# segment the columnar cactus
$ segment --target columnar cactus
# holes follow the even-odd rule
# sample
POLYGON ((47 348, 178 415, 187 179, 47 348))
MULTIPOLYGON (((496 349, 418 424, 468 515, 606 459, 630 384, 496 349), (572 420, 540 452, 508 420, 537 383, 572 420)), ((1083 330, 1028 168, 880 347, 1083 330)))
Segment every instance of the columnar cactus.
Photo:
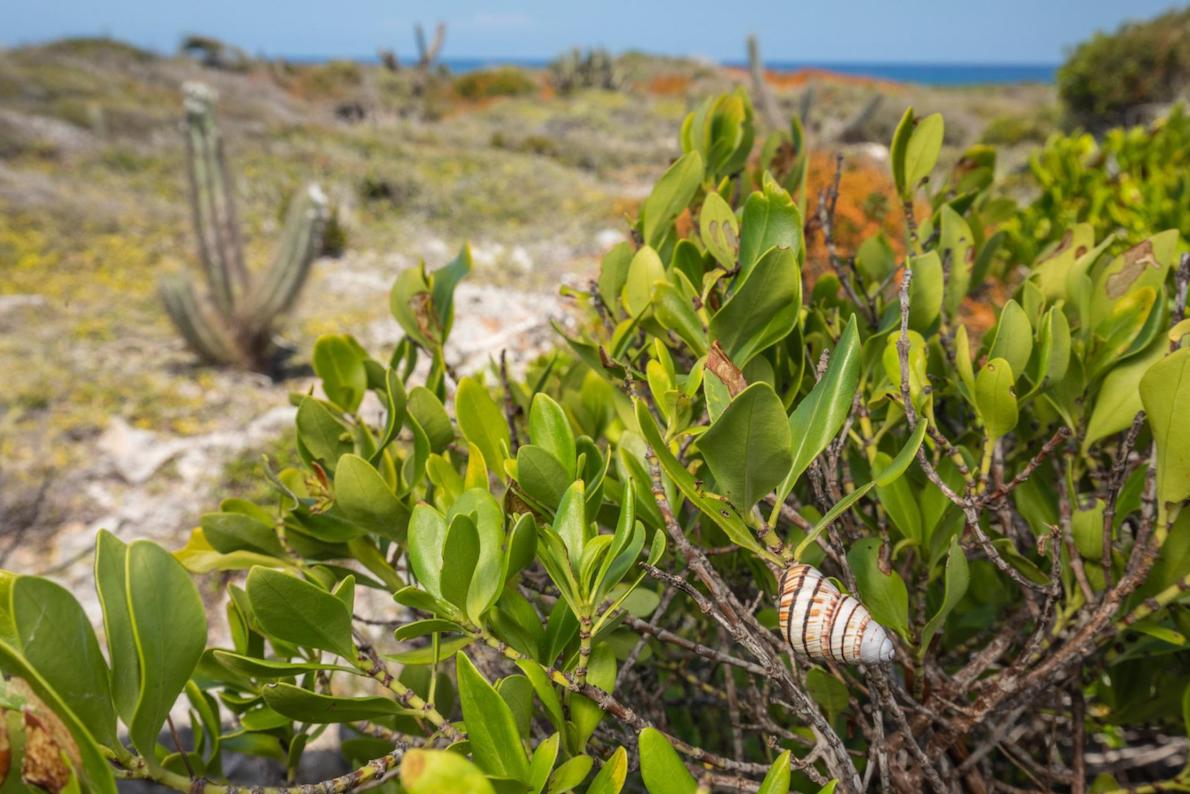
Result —
POLYGON ((589 49, 585 54, 577 48, 561 55, 550 64, 550 78, 555 90, 562 94, 567 94, 577 90, 586 89, 617 90, 623 84, 623 77, 616 66, 614 58, 604 49, 589 49))
POLYGON ((163 278, 160 289, 169 316, 190 347, 207 362, 267 371, 276 360, 273 331, 277 318, 293 304, 305 282, 317 252, 328 213, 326 197, 318 186, 312 183, 292 202, 283 231, 281 242, 270 266, 255 279, 246 267, 234 194, 234 189, 214 111, 214 92, 205 85, 195 83, 185 85, 185 130, 192 216, 207 294, 200 296, 191 281, 176 274, 163 278))

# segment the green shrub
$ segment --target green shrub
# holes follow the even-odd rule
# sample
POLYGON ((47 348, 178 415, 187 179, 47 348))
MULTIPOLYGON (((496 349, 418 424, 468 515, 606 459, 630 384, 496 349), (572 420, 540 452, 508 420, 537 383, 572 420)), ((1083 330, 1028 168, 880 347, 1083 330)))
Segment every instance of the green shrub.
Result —
POLYGON ((1146 22, 1125 24, 1116 33, 1109 35, 1100 33, 1077 47, 1059 71, 1057 80, 1059 93, 1075 123, 1093 128, 1099 128, 1136 122, 1135 110, 1154 103, 1167 103, 1176 98, 1190 85, 1190 8, 1172 11, 1146 22))
POLYGON ((1069 228, 1081 223, 1090 224, 1098 241, 1112 236, 1110 250, 1117 252, 1134 245, 1153 234, 1166 229, 1178 229, 1184 239, 1190 238, 1190 117, 1181 105, 1149 128, 1111 129, 1098 142, 1090 134, 1052 135, 1030 159, 1030 181, 1039 192, 1030 205, 1015 215, 1006 226, 1014 243, 1018 261, 1030 262, 1047 246, 1057 243, 1069 228))
MULTIPOLYGON (((0 705, 62 720, 48 756, 59 779, 111 794, 115 777, 152 779, 176 790, 225 794, 223 755, 245 751, 297 764, 307 743, 338 723, 355 772, 299 791, 352 791, 381 782, 390 793, 650 790, 652 794, 728 789, 859 792, 868 773, 890 790, 947 792, 960 777, 973 788, 1038 786, 1041 775, 1097 774, 1097 791, 1138 784, 1160 769, 1106 771, 1087 751, 1126 744, 1129 736, 1180 736, 1190 683, 1185 594, 1190 582, 1189 349, 1173 285, 1189 277, 1176 228, 1112 257, 1083 223, 1060 249, 1034 264, 980 341, 959 320, 966 296, 983 282, 992 153, 970 151, 936 193, 929 216, 911 216, 941 149, 943 119, 905 114, 890 147, 894 184, 910 216, 906 263, 876 240, 805 288, 800 206, 753 152, 752 107, 739 92, 706 101, 682 125, 682 152, 643 202, 631 242, 609 250, 590 290, 569 293, 583 309, 558 350, 530 364, 522 378, 454 375, 445 359, 458 283, 472 270, 468 248, 444 268, 404 270, 391 288, 390 309, 405 338, 376 358, 350 336, 322 336, 312 351, 321 391, 294 395, 299 465, 266 474, 274 495, 266 505, 226 499, 172 556, 154 543, 98 536, 95 573, 105 620, 106 659, 83 610, 67 591, 38 576, 0 576, 0 668, 8 676, 0 705), (190 576, 217 573, 227 581, 227 645, 209 648, 204 607, 190 576), (802 581, 831 596, 807 621, 787 622, 778 594, 802 581), (835 618, 877 640, 865 665, 822 624, 835 618), (175 699, 189 704, 192 746, 159 737, 175 699), (800 653, 829 636, 829 649, 800 653)), ((1160 787, 1188 786, 1186 771, 1167 771, 1160 787)))
POLYGON ((454 81, 454 90, 461 97, 472 100, 523 95, 537 91, 537 84, 524 70, 514 67, 502 67, 497 69, 472 71, 459 77, 454 81))

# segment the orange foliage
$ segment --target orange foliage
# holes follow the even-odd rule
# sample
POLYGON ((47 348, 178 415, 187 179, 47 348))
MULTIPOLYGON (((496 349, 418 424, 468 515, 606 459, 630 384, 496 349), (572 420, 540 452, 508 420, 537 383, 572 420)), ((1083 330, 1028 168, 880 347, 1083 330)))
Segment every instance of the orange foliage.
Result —
MULTIPOLYGON (((765 70, 765 81, 770 85, 781 88, 792 88, 799 87, 811 82, 865 87, 895 94, 904 90, 904 85, 893 81, 859 75, 846 74, 821 68, 802 68, 790 71, 765 70)), ((750 71, 740 67, 726 67, 725 71, 735 79, 744 80, 750 79, 750 71)))
POLYGON ((650 80, 646 87, 648 92, 657 95, 680 95, 686 92, 691 82, 690 76, 674 73, 657 75, 650 80))
MULTIPOLYGON (((839 256, 850 257, 864 240, 883 231, 898 256, 903 255, 905 230, 904 221, 888 166, 861 155, 844 157, 834 221, 833 237, 839 256)), ((806 193, 807 213, 807 274, 812 278, 829 267, 825 243, 817 222, 820 193, 830 188, 835 172, 835 154, 825 151, 811 151, 806 193)))

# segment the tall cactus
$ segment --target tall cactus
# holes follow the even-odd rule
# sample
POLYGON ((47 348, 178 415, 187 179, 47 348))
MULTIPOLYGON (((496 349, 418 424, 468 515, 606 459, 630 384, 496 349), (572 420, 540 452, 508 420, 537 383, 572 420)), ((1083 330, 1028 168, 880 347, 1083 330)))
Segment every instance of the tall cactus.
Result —
POLYGON ((184 88, 185 130, 191 209, 199 257, 207 289, 201 297, 190 280, 176 274, 163 278, 159 289, 169 316, 188 344, 204 361, 267 371, 275 362, 273 331, 277 318, 293 304, 306 280, 317 251, 328 215, 326 198, 318 185, 310 184, 291 204, 277 251, 269 267, 255 279, 246 266, 233 185, 214 111, 215 93, 205 85, 190 82, 184 88))

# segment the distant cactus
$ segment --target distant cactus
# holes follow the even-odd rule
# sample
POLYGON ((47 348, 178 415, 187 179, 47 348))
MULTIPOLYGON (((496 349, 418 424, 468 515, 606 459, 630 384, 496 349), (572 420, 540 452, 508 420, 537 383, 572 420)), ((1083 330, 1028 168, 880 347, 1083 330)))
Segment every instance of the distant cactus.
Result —
POLYGON ((164 277, 159 288, 168 314, 188 345, 207 362, 267 371, 277 362, 273 331, 277 318, 293 304, 306 280, 313 260, 320 248, 328 214, 326 197, 317 185, 311 184, 292 201, 273 262, 255 279, 245 265, 234 191, 220 133, 214 116, 214 92, 202 83, 185 85, 185 125, 191 209, 207 294, 200 296, 191 281, 177 274, 164 277))
POLYGON ((558 93, 565 94, 584 89, 617 90, 623 85, 623 77, 616 65, 614 58, 605 49, 591 49, 585 52, 575 48, 561 55, 550 64, 550 82, 558 93))

